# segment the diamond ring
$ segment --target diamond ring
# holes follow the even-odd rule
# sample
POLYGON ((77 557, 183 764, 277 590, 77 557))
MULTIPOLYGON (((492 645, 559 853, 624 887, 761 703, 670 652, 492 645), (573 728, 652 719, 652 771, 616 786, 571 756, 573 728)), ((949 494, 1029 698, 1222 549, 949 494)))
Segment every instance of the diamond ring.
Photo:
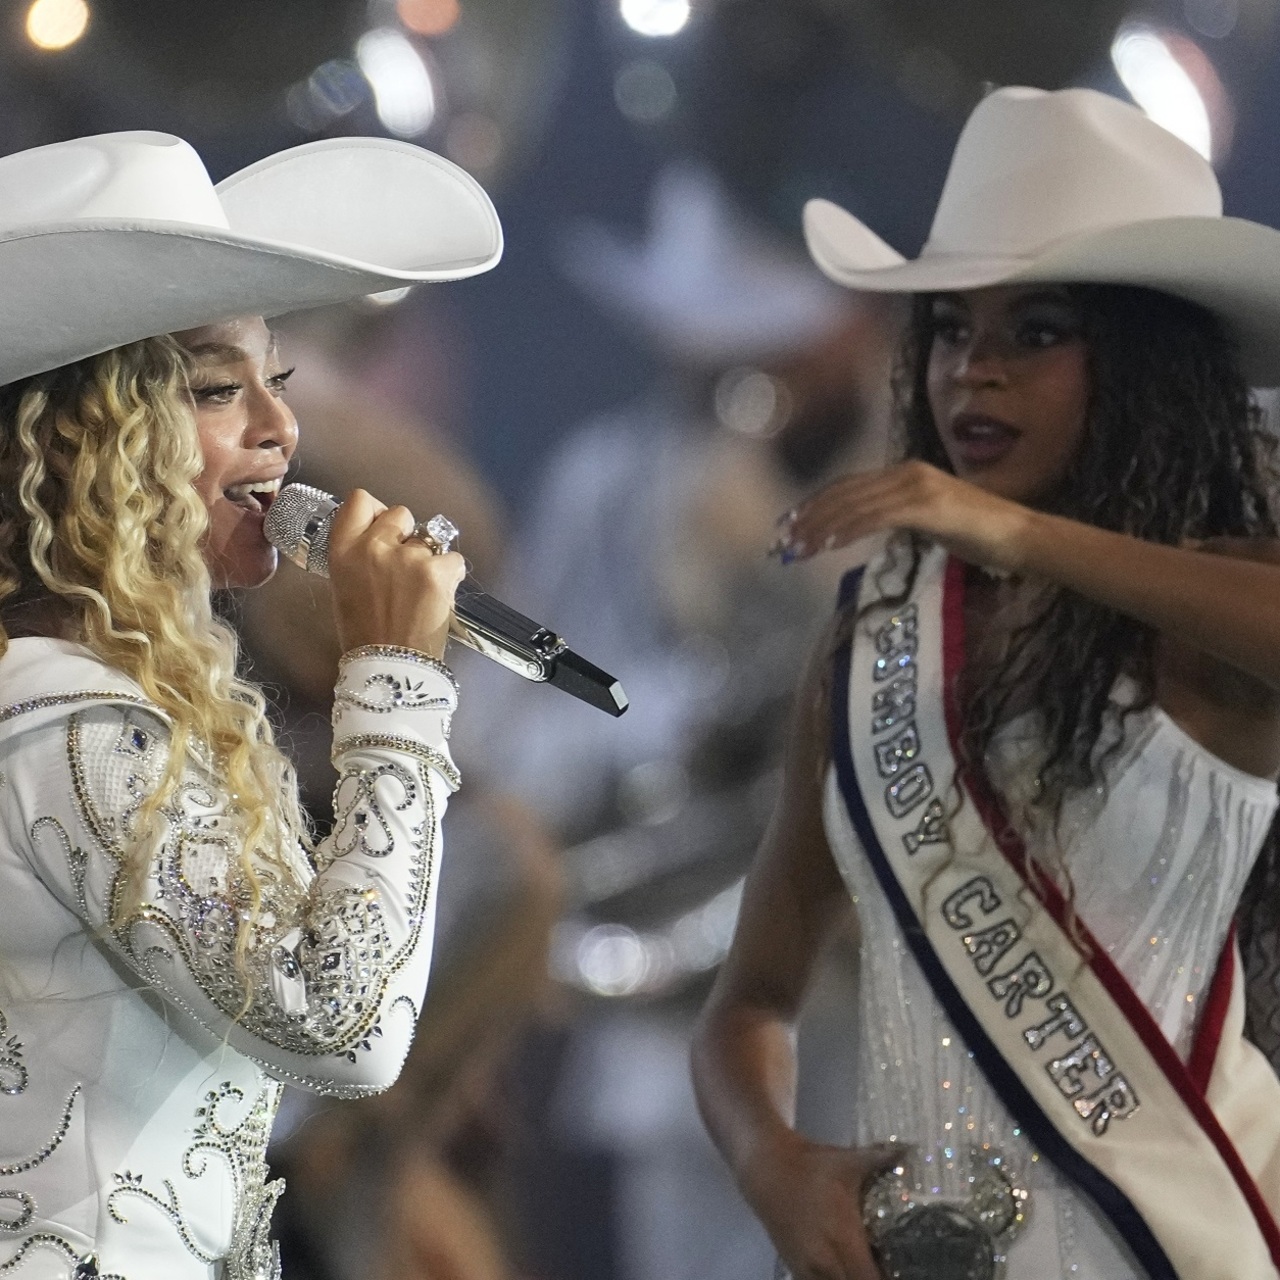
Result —
POLYGON ((419 539, 435 554, 440 555, 449 551, 452 544, 459 535, 459 530, 444 514, 436 514, 428 520, 415 525, 410 536, 419 539))

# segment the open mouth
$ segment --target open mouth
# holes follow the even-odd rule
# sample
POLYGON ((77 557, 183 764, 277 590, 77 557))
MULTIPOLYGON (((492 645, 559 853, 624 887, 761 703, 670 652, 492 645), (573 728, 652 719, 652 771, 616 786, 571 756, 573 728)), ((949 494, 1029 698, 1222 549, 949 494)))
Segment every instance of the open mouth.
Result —
POLYGON ((951 433, 961 457, 968 463, 977 464, 995 461, 1005 456, 1017 443, 1021 436, 1021 432, 1000 420, 979 415, 966 414, 952 422, 951 433))
POLYGON ((265 515, 283 485, 282 477, 271 480, 250 481, 231 486, 224 490, 224 496, 234 504, 261 515, 265 515))

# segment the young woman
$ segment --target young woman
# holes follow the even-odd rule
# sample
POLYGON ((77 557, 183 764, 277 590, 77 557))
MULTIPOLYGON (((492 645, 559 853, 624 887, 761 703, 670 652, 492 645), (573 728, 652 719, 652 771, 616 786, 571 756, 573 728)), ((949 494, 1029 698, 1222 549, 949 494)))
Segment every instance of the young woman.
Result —
POLYGON ((0 159, 0 317, 7 339, 0 361, 0 981, 0 1273, 25 1277, 254 1280, 279 1274, 268 1219, 281 1185, 266 1182, 264 1154, 282 1082, 353 1097, 385 1088, 395 1077, 411 1040, 429 965, 442 810, 459 780, 446 743, 457 687, 441 659, 462 558, 416 536, 413 517, 356 490, 334 522, 330 552, 337 624, 346 651, 335 693, 336 830, 312 849, 288 764, 273 742, 260 692, 237 675, 235 636, 211 612, 210 589, 257 586, 276 568, 262 523, 298 444, 298 426, 282 398, 289 371, 261 315, 415 281, 469 275, 496 262, 501 240, 490 201, 464 173, 422 150, 375 139, 344 139, 282 152, 214 187, 187 144, 160 134, 118 134, 61 144, 0 159))
MULTIPOLYGON (((1212 171, 1196 154, 1131 108, 1090 91, 997 91, 975 111, 959 143, 928 246, 906 263, 847 214, 823 204, 808 210, 809 245, 826 272, 855 287, 915 293, 901 388, 906 461, 834 483, 785 522, 783 557, 806 556, 880 532, 896 533, 884 555, 847 580, 834 632, 818 648, 798 707, 782 801, 749 881, 734 946, 709 1001, 694 1051, 695 1079, 707 1123, 795 1280, 1008 1275, 1007 1280, 1274 1277, 1280 1261, 1280 1083, 1244 1034, 1244 982, 1232 922, 1238 911, 1255 958, 1274 957, 1277 894, 1272 824, 1280 762, 1280 574, 1270 450, 1246 387, 1280 381, 1280 234, 1222 218, 1212 171), (793 1026, 816 954, 855 903, 862 954, 855 1147, 820 1147, 793 1129, 793 1026)), ((1261 1006, 1251 1009, 1253 1030, 1274 1041, 1261 1006)), ((1255 986, 1274 1002, 1274 967, 1255 986)))

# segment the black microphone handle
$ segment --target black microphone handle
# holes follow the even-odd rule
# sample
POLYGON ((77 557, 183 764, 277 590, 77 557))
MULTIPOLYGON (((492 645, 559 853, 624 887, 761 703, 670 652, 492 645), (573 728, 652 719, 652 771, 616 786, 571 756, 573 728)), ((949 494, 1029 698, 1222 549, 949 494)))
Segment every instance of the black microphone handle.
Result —
MULTIPOLYGON (((457 590, 451 635, 459 641, 529 680, 546 682, 616 717, 627 710, 628 700, 618 680, 570 650, 558 635, 480 590, 468 577, 457 590)), ((303 483, 283 487, 268 511, 263 529, 268 539, 281 553, 307 571, 328 577, 328 539, 331 523, 340 504, 333 496, 303 483)))
POLYGON ((450 633, 463 643, 529 679, 548 683, 615 717, 622 715, 630 704, 620 683, 612 676, 571 650, 559 636, 476 587, 469 577, 460 584, 455 599, 456 623, 450 633))

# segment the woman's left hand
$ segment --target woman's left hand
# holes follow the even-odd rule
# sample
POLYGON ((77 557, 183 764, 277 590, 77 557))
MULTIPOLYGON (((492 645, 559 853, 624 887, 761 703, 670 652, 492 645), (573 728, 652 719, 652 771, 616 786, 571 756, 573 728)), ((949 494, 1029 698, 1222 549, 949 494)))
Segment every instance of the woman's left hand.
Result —
POLYGON ((1023 537, 1033 513, 1021 504, 999 497, 926 463, 914 459, 880 470, 851 474, 836 479, 783 518, 781 534, 773 549, 786 563, 848 545, 869 535, 890 530, 911 530, 927 536, 952 553, 972 563, 1015 572, 1021 567, 1023 537))

